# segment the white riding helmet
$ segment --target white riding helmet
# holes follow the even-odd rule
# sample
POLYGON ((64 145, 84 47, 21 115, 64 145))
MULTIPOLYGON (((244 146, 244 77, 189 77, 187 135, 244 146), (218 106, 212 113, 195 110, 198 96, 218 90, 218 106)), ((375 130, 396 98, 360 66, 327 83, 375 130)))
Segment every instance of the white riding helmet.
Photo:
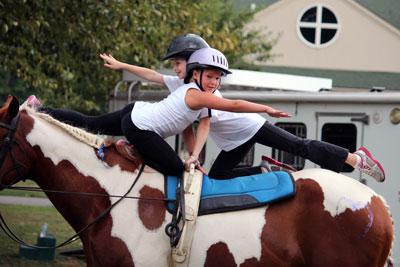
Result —
POLYGON ((213 69, 215 68, 221 71, 224 75, 231 74, 229 70, 228 60, 226 58, 223 53, 216 49, 208 47, 197 50, 190 57, 187 63, 186 68, 186 73, 185 82, 189 81, 192 75, 193 69, 213 69))

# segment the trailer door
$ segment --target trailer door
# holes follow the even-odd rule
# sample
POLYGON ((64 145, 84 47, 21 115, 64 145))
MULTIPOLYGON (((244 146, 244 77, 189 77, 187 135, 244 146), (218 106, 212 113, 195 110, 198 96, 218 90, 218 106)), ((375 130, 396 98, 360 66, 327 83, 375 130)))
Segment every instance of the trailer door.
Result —
MULTIPOLYGON (((354 152, 358 148, 364 144, 364 125, 369 123, 369 117, 364 113, 327 113, 322 112, 316 113, 317 117, 317 139, 323 141, 330 143, 349 149, 350 152, 354 152)), ((350 166, 346 164, 342 170, 344 174, 359 180, 361 179, 361 175, 350 166)))

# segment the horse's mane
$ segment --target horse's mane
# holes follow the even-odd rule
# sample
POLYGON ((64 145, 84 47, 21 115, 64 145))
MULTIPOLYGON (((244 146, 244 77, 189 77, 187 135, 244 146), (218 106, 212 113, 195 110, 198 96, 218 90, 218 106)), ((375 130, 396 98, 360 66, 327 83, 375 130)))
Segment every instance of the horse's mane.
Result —
POLYGON ((99 148, 104 143, 104 139, 94 134, 88 132, 83 129, 69 125, 58 120, 45 113, 38 112, 33 109, 29 107, 24 103, 20 108, 20 110, 24 110, 28 112, 31 116, 37 117, 46 121, 58 127, 63 130, 70 135, 80 141, 90 146, 95 148, 99 148))

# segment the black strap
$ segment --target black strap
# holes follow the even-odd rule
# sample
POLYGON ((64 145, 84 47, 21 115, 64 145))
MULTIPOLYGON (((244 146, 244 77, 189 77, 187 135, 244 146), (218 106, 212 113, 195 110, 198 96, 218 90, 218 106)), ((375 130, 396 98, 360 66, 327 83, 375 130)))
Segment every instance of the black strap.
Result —
POLYGON ((139 179, 144 169, 145 165, 143 163, 133 183, 126 193, 118 200, 105 210, 90 223, 83 228, 74 235, 65 241, 58 245, 54 246, 40 246, 32 245, 28 244, 21 239, 13 233, 6 223, 0 211, 0 227, 9 237, 9 238, 18 243, 29 247, 42 249, 47 248, 59 248, 63 246, 67 245, 73 242, 78 239, 79 235, 93 225, 98 222, 106 216, 111 210, 114 207, 128 195, 135 185, 139 179))
POLYGON ((176 193, 175 209, 170 223, 168 223, 165 227, 165 232, 170 238, 170 243, 171 247, 175 247, 178 243, 182 233, 182 230, 184 226, 185 222, 184 217, 185 219, 185 210, 184 193, 183 176, 181 176, 179 185, 177 186, 176 193), (179 228, 179 224, 182 219, 182 228, 179 228))

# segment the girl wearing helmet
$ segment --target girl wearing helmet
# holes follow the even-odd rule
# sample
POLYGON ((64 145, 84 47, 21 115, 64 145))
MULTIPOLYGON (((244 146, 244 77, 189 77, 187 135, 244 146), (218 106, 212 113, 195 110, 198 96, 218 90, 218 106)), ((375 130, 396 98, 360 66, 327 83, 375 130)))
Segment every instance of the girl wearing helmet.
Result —
MULTIPOLYGON (((264 123, 261 124, 261 116, 256 114, 236 114, 228 112, 217 111, 214 117, 216 123, 212 124, 211 135, 218 145, 223 146, 232 146, 232 140, 240 140, 241 144, 228 151, 222 151, 214 162, 209 173, 209 177, 223 179, 254 174, 259 173, 263 171, 260 166, 247 168, 235 168, 255 143, 259 143, 271 147, 290 152, 295 155, 299 155, 310 160, 324 168, 339 172, 343 169, 344 162, 371 176, 380 182, 384 181, 385 177, 384 171, 381 165, 371 154, 366 148, 362 147, 354 153, 350 153, 347 149, 325 142, 314 140, 302 139, 276 126, 269 124, 264 118, 264 123), (242 135, 243 129, 256 130, 254 134, 250 135, 248 134, 242 135), (256 120, 258 116, 260 120, 256 120), (245 121, 249 118, 249 122, 245 121)), ((185 79, 185 83, 195 74, 196 70, 198 79, 194 79, 195 83, 201 90, 205 90, 202 83, 203 69, 207 69, 207 65, 210 60, 215 61, 217 68, 227 73, 227 62, 225 62, 225 57, 221 57, 218 53, 207 54, 201 52, 205 49, 201 49, 192 54, 187 65, 187 73, 185 79)))
POLYGON ((170 88, 176 89, 183 84, 183 80, 186 74, 186 63, 192 53, 199 49, 209 47, 206 41, 198 35, 191 33, 176 36, 171 42, 164 57, 163 56, 162 61, 169 60, 172 62, 172 67, 178 78, 177 80, 175 76, 165 75, 150 69, 121 62, 117 60, 110 55, 104 54, 100 54, 100 56, 105 62, 104 66, 117 70, 124 69, 146 80, 164 85, 170 88))
MULTIPOLYGON (((337 172, 341 171, 345 162, 381 182, 385 179, 384 171, 381 165, 371 154, 366 148, 361 148, 354 153, 350 153, 347 149, 321 141, 304 139, 298 137, 278 127, 271 124, 258 114, 248 113, 236 113, 220 111, 214 111, 211 120, 210 136, 221 150, 221 151, 210 169, 209 176, 213 178, 222 179, 254 174, 266 170, 261 166, 245 168, 235 168, 245 156, 252 146, 256 143, 286 151, 310 160, 324 168, 337 172)), ((195 54, 188 60, 186 76, 182 74, 185 70, 173 68, 177 76, 164 76, 154 71, 147 69, 149 73, 154 72, 163 78, 164 83, 168 88, 172 92, 182 84, 183 76, 188 82, 196 68, 200 70, 199 79, 195 80, 197 86, 203 91, 201 82, 202 70, 207 66, 202 61, 201 54, 195 54)), ((197 161, 198 153, 194 151, 194 139, 191 127, 189 127, 182 133, 190 154, 192 155, 188 162, 197 161)), ((132 72, 128 65, 117 61, 114 59, 105 59, 109 63, 105 66, 115 69, 123 68, 132 72)), ((178 55, 173 53, 174 41, 173 40, 164 59, 168 59, 173 55, 178 55)), ((225 57, 221 58, 220 62, 216 56, 216 61, 221 69, 225 68, 224 61, 225 57)), ((223 97, 217 89, 214 94, 219 97, 223 97)))
POLYGON ((251 112, 258 113, 265 112, 274 117, 286 117, 290 115, 265 105, 258 104, 242 100, 229 100, 217 97, 212 94, 219 85, 221 76, 229 73, 227 61, 223 54, 217 50, 210 48, 202 48, 194 53, 199 53, 203 61, 193 68, 192 75, 193 82, 182 85, 161 102, 153 103, 140 101, 130 104, 118 111, 98 116, 87 116, 75 111, 40 107, 39 111, 47 113, 57 119, 88 130, 92 132, 111 135, 124 135, 140 154, 146 164, 166 175, 180 176, 184 168, 182 161, 171 147, 163 140, 167 137, 178 134, 194 121, 200 119, 198 131, 193 151, 193 157, 197 157, 207 137, 209 126, 209 114, 208 109, 215 109, 236 112, 251 112), (201 91, 197 84, 201 84, 201 91))
MULTIPOLYGON (((184 84, 183 80, 186 74, 186 64, 191 54, 198 49, 209 47, 206 41, 198 35, 191 33, 187 33, 174 38, 169 45, 165 55, 162 59, 163 61, 168 60, 171 62, 172 68, 176 75, 177 76, 165 75, 151 69, 125 63, 119 61, 110 55, 106 54, 100 54, 100 56, 105 62, 104 66, 115 70, 119 70, 123 69, 145 80, 163 85, 167 87, 172 92, 184 84)), ((189 153, 192 154, 195 140, 191 124, 182 133, 184 141, 189 150, 189 153)))

